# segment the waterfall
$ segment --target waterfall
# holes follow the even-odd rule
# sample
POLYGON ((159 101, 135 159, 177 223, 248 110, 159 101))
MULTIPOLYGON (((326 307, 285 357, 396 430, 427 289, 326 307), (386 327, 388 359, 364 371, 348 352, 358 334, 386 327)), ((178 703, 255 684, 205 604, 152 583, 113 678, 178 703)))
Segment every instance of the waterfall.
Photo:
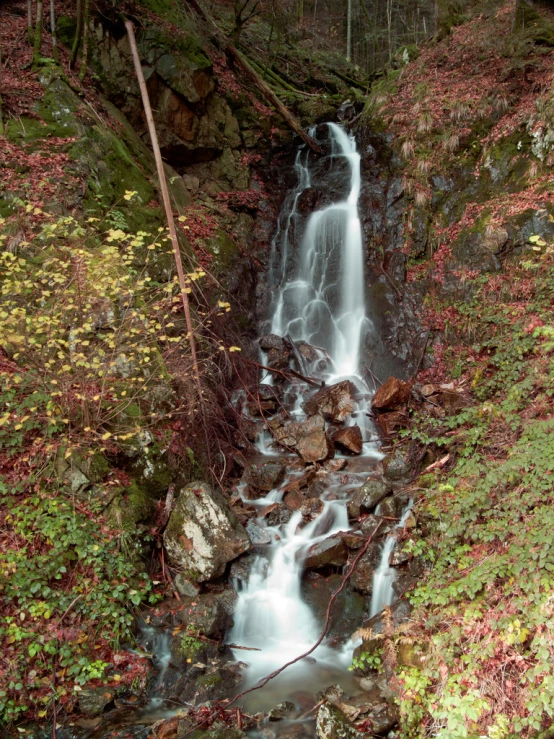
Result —
MULTIPOLYGON (((362 431, 365 458, 379 459, 374 430, 369 420, 370 393, 362 379, 364 337, 373 327, 365 312, 365 289, 362 233, 358 207, 361 185, 360 157, 354 138, 337 125, 329 122, 326 129, 331 150, 327 160, 310 161, 312 156, 305 146, 296 155, 297 186, 285 200, 272 246, 268 273, 273 299, 268 325, 272 334, 308 343, 318 351, 318 361, 310 363, 310 373, 330 384, 348 377, 359 390, 358 407, 346 423, 357 423, 362 431), (319 198, 322 194, 317 188, 317 167, 328 166, 327 181, 344 186, 339 196, 306 216, 302 204, 302 194, 311 189, 319 198)), ((248 686, 309 649, 318 639, 321 627, 301 593, 303 565, 310 547, 336 533, 349 530, 346 495, 338 475, 334 483, 320 495, 324 509, 309 523, 302 527, 302 514, 297 510, 285 525, 269 526, 263 514, 265 507, 283 501, 285 483, 255 503, 260 513, 255 522, 269 534, 271 544, 255 558, 246 584, 236 583, 238 599, 230 642, 251 649, 247 652, 235 650, 235 658, 249 662, 244 679, 248 686)), ((332 648, 324 641, 312 655, 311 662, 304 660, 288 670, 283 678, 289 696, 295 689, 316 691, 343 677, 352 655, 332 648), (323 674, 319 677, 312 665, 314 658, 323 674)), ((269 433, 259 435, 258 451, 265 456, 269 450, 269 433)), ((297 420, 303 420, 300 392, 291 413, 297 420)), ((283 691, 275 697, 283 700, 283 691)))
POLYGON ((379 566, 374 572, 370 616, 373 617, 393 602, 394 596, 393 584, 396 578, 396 570, 389 564, 391 555, 397 544, 397 533, 403 528, 410 513, 412 505, 412 501, 410 500, 400 520, 383 544, 379 566))

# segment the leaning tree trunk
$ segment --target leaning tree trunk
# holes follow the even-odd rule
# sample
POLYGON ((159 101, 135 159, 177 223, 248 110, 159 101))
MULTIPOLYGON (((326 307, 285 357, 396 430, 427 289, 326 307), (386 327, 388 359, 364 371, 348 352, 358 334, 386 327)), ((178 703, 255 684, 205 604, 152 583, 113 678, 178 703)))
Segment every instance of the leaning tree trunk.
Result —
POLYGON ((41 57, 42 37, 43 13, 43 0, 37 0, 36 21, 33 56, 33 66, 39 66, 41 57))
POLYGON ((269 103, 274 106, 290 127, 314 152, 321 153, 321 149, 315 140, 305 132, 299 120, 286 108, 273 91, 234 46, 219 28, 213 19, 196 0, 187 0, 193 8, 208 24, 212 31, 212 35, 220 48, 226 52, 258 88, 269 103))

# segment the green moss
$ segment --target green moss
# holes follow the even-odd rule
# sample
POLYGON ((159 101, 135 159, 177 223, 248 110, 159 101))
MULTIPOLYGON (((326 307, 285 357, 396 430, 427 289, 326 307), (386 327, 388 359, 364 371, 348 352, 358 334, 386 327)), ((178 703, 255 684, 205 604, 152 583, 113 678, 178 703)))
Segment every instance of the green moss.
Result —
POLYGON ((214 673, 214 674, 202 676, 196 681, 199 686, 203 688, 210 688, 222 683, 223 679, 219 673, 214 673))

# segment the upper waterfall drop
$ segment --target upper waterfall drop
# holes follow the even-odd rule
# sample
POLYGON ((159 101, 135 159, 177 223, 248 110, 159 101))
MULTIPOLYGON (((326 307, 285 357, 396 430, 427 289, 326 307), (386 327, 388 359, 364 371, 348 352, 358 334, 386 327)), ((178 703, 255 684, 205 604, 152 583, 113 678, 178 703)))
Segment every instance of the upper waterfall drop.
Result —
POLYGON ((289 264, 290 252, 290 230, 301 231, 301 217, 297 208, 300 195, 313 184, 309 168, 309 151, 299 151, 295 165, 298 175, 298 185, 292 197, 291 210, 277 237, 281 253, 280 270, 273 269, 273 279, 276 284, 277 292, 270 331, 280 336, 290 335, 294 341, 302 340, 324 349, 332 360, 326 379, 357 376, 360 370, 364 333, 373 326, 366 315, 362 232, 358 209, 361 186, 360 154, 357 150, 355 139, 335 123, 327 123, 331 148, 331 171, 335 163, 347 162, 349 179, 346 197, 312 213, 308 218, 299 242, 299 255, 292 272, 289 264))

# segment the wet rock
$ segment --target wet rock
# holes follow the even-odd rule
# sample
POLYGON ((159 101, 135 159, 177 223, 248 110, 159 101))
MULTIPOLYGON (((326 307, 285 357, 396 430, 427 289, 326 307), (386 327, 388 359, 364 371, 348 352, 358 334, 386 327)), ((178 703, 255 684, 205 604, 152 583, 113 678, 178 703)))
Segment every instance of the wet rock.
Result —
POLYGON ((333 442, 348 452, 354 454, 360 454, 362 450, 363 446, 362 434, 360 428, 356 425, 341 428, 333 434, 333 442))
POLYGON ((183 571, 188 580, 195 582, 202 582, 223 574, 226 564, 249 549, 251 545, 243 526, 239 523, 223 495, 205 483, 193 482, 181 490, 164 533, 164 543, 171 562, 183 571))
POLYGON ((300 509, 303 516, 308 519, 311 520, 322 513, 324 506, 323 501, 318 498, 309 498, 304 500, 300 509))
POLYGON ((309 463, 323 460, 328 457, 332 449, 329 441, 325 433, 325 423, 322 415, 315 415, 298 425, 296 449, 298 453, 304 461, 309 463))
MULTIPOLYGON (((412 609, 408 601, 404 600, 397 600, 390 607, 390 620, 390 626, 393 630, 409 621, 412 609)), ((362 626, 363 630, 370 630, 375 634, 382 634, 387 626, 385 622, 385 613, 381 612, 364 622, 362 626)))
POLYGON ((403 545, 397 545, 391 553, 389 560, 390 567, 397 567, 402 565, 408 562, 413 556, 404 551, 403 545))
POLYGON ((352 382, 346 380, 331 386, 325 387, 318 391, 303 404, 303 408, 309 417, 316 414, 320 414, 334 422, 339 423, 344 422, 352 412, 355 404, 354 397, 357 393, 357 389, 352 382))
POLYGON ((282 392, 279 386, 271 386, 263 383, 258 386, 256 397, 249 400, 247 404, 249 413, 254 416, 264 416, 271 415, 279 410, 282 397, 282 392))
POLYGON ((356 489, 351 499, 348 503, 348 515, 353 520, 357 519, 363 513, 369 513, 390 493, 392 489, 390 485, 383 481, 375 479, 368 479, 360 488, 356 489))
POLYGON ((379 503, 378 515, 379 515, 389 519, 394 518, 400 519, 405 508, 408 502, 408 498, 403 495, 398 495, 386 498, 379 503))
POLYGON ((394 482, 401 480, 410 476, 411 470, 409 462, 404 455, 400 451, 396 451, 393 455, 389 455, 383 460, 384 474, 385 478, 394 482))
POLYGON ((319 355, 316 349, 311 345, 304 341, 297 341, 296 345, 299 351, 308 362, 312 363, 318 360, 319 355))
POLYGON ((366 536, 354 533, 346 532, 348 533, 339 533, 340 537, 349 551, 358 551, 365 544, 366 540, 366 536))
MULTIPOLYGON (((337 598, 331 612, 329 624, 329 635, 335 644, 344 644, 363 621, 366 605, 366 597, 355 591, 348 582, 337 598)), ((325 620, 327 608, 331 597, 343 583, 343 576, 339 574, 333 574, 325 576, 316 571, 310 571, 305 573, 302 583, 302 597, 309 606, 318 622, 318 625, 322 627, 325 620)))
POLYGON ((296 205, 299 212, 304 214, 314 212, 317 208, 319 197, 319 193, 317 189, 312 187, 304 189, 299 196, 296 205))
POLYGON ((337 707, 328 703, 324 703, 318 710, 316 722, 316 736, 320 739, 361 739, 364 735, 356 730, 348 721, 343 712, 337 707))
POLYGON ((251 519, 250 519, 246 525, 246 531, 253 546, 265 546, 271 544, 271 538, 267 531, 260 526, 251 519))
POLYGON ((411 393, 412 386, 409 382, 405 382, 394 377, 389 377, 382 386, 378 389, 371 402, 372 408, 379 411, 392 410, 398 410, 407 404, 409 398, 411 393))
POLYGON ((381 542, 375 541, 370 544, 366 552, 359 561, 351 577, 350 583, 354 589, 366 595, 371 595, 373 586, 373 575, 375 570, 379 565, 381 554, 381 542))
POLYGON ((300 510, 304 502, 304 498, 300 492, 296 490, 293 490, 286 493, 284 497, 283 501, 287 508, 292 511, 300 510))
POLYGON ((259 344, 262 350, 266 351, 270 351, 271 349, 275 349, 279 351, 282 351, 284 347, 284 343, 282 338, 274 334, 267 334, 259 339, 259 344))
MULTIPOLYGON (((306 491, 306 498, 320 498, 327 488, 327 485, 324 479, 318 477, 310 484, 306 491)), ((332 459, 327 461, 333 461, 332 459)))
POLYGON ((377 418, 377 425, 384 436, 392 436, 398 429, 405 428, 408 423, 408 415, 403 411, 394 411, 392 412, 380 413, 377 418))
POLYGON ((283 504, 276 504, 265 516, 268 525, 275 526, 283 525, 289 522, 293 514, 294 513, 283 504))
POLYGON ((371 514, 364 517, 361 522, 360 527, 363 535, 367 537, 374 534, 379 525, 379 533, 382 534, 386 533, 391 526, 383 525, 383 519, 379 516, 371 514))
POLYGON ((280 350, 271 348, 268 352, 267 359, 267 363, 269 367, 276 369, 285 369, 289 367, 289 363, 291 355, 290 351, 285 347, 280 350))
POLYGON ((267 462, 260 465, 253 464, 249 466, 245 472, 244 478, 248 485, 262 491, 268 492, 278 487, 283 482, 286 472, 286 466, 279 462, 267 462))
POLYGON ((113 688, 103 686, 94 688, 84 688, 79 694, 79 707, 80 711, 84 716, 92 718, 98 716, 103 713, 106 707, 113 701, 117 691, 113 688))
POLYGON ((343 566, 346 562, 348 558, 348 552, 344 543, 340 537, 330 537, 310 547, 304 563, 307 569, 317 569, 329 566, 343 566))
POLYGON ((279 721, 286 718, 290 716, 294 713, 295 707, 293 703, 289 701, 284 702, 280 703, 268 713, 268 721, 279 721))
POLYGON ((254 561, 255 561, 255 556, 247 555, 237 559, 231 564, 229 572, 229 578, 230 582, 237 581, 243 584, 248 582, 254 561))
POLYGON ((333 472, 341 471, 346 468, 348 463, 346 459, 342 458, 343 459, 330 459, 324 462, 323 467, 326 471, 333 472))
POLYGON ((398 720, 398 714, 395 708, 387 703, 381 703, 380 705, 374 706, 369 716, 371 721, 372 733, 379 736, 384 735, 394 727, 398 720))

